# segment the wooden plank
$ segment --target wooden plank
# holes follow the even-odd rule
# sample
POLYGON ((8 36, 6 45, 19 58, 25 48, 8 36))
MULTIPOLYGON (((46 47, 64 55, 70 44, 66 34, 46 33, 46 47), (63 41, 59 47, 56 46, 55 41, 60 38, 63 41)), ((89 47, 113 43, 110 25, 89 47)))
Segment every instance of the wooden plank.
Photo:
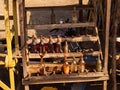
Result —
POLYGON ((93 10, 94 9, 93 6, 87 5, 67 5, 69 6, 64 6, 60 7, 62 6, 58 6, 46 7, 26 7, 26 10, 34 11, 39 10, 51 10, 51 8, 54 8, 54 10, 64 10, 62 9, 67 10, 73 10, 73 7, 76 7, 78 9, 76 10, 86 9, 93 10))
MULTIPOLYGON (((105 34, 106 34, 105 37, 105 44, 104 57, 104 72, 107 73, 108 73, 108 56, 109 42, 109 35, 110 23, 110 19, 111 5, 111 0, 107 0, 106 13, 106 21, 105 34)), ((103 84, 103 90, 107 90, 107 81, 104 81, 103 84)))
POLYGON ((117 64, 116 59, 116 41, 117 35, 117 31, 119 27, 118 24, 119 24, 117 12, 118 12, 118 4, 119 6, 118 0, 116 0, 114 4, 115 4, 115 6, 113 10, 114 10, 113 14, 114 12, 113 17, 113 21, 112 30, 113 28, 112 35, 112 45, 111 46, 112 50, 111 48, 112 58, 112 69, 111 67, 112 71, 111 77, 112 75, 111 80, 112 78, 111 82, 112 80, 112 86, 113 84, 112 90, 117 90, 117 84, 116 75, 117 75, 116 71, 117 67, 116 69, 117 65, 116 62, 117 64))
POLYGON ((45 7, 56 6, 60 6, 73 5, 78 5, 79 4, 79 0, 33 0, 35 1, 31 0, 25 0, 25 7, 45 7))
MULTIPOLYGON (((24 0, 19 0, 18 2, 19 10, 20 14, 19 12, 19 21, 20 27, 21 41, 21 47, 23 48, 25 44, 25 21, 24 23, 25 19, 25 18, 24 14, 25 16, 24 8, 24 0)), ((26 72, 27 68, 26 65, 27 67, 26 63, 27 65, 26 61, 25 48, 21 50, 21 54, 23 67, 23 77, 26 77, 27 75, 27 70, 26 72)))
MULTIPOLYGON (((87 53, 78 52, 64 53, 53 53, 55 54, 51 53, 48 53, 44 54, 43 58, 61 58, 65 56, 66 55, 68 57, 74 57, 72 56, 77 57, 79 57, 83 55, 93 56, 97 56, 101 53, 99 51, 95 51, 93 52, 89 53, 91 52, 87 53)), ((41 53, 42 54, 37 53, 29 53, 29 59, 36 59, 34 58, 38 59, 41 57, 39 56, 43 54, 41 53)), ((14 58, 22 58, 22 56, 20 55, 13 55, 14 58)))
POLYGON ((39 76, 35 77, 37 76, 28 77, 28 78, 32 78, 39 79, 37 78, 42 79, 44 80, 44 78, 52 79, 55 80, 53 79, 64 78, 73 78, 77 77, 82 78, 89 78, 87 77, 92 78, 96 77, 109 76, 107 75, 103 72, 83 72, 85 73, 74 74, 70 74, 68 75, 62 74, 50 75, 46 77, 47 76, 39 76))
MULTIPOLYGON (((78 37, 70 37, 62 38, 61 36, 61 42, 67 41, 68 42, 82 42, 91 41, 95 42, 99 39, 98 38, 97 36, 87 35, 82 35, 78 37)), ((48 37, 44 37, 43 40, 44 43, 49 43, 49 38, 48 37)), ((54 43, 57 43, 57 38, 52 38, 52 42, 54 43)), ((32 39, 29 39, 27 42, 27 44, 31 44, 32 43, 32 39)), ((40 43, 40 38, 38 38, 36 39, 37 43, 40 43)))
POLYGON ((115 71, 120 73, 120 70, 119 69, 115 69, 117 70, 115 71))
MULTIPOLYGON (((44 63, 45 67, 57 67, 55 66, 59 67, 62 67, 64 65, 61 63, 44 63)), ((28 64, 27 68, 37 70, 34 68, 38 68, 41 67, 40 63, 40 61, 38 65, 38 63, 36 63, 32 64, 34 63, 30 64, 29 62, 29 66, 28 64)))
MULTIPOLYGON (((21 42, 21 48, 23 48, 25 44, 26 40, 25 42, 26 39, 24 38, 26 37, 25 34, 25 0, 18 0, 19 16, 19 22, 20 28, 21 42)), ((23 77, 26 77, 27 75, 27 70, 26 72, 27 68, 26 66, 27 66, 26 57, 25 53, 26 55, 25 51, 25 47, 21 52, 22 53, 22 57, 23 69, 23 77)), ((25 90, 29 90, 29 86, 27 85, 25 85, 24 88, 25 90)))
POLYGON ((62 28, 68 28, 81 27, 94 27, 95 25, 95 23, 91 22, 88 22, 84 23, 71 23, 57 24, 53 24, 39 25, 27 25, 27 29, 33 29, 40 30, 41 28, 41 30, 45 29, 49 29, 62 28))
POLYGON ((119 44, 120 42, 120 37, 116 37, 116 40, 119 44))
POLYGON ((103 90, 107 90, 107 80, 106 80, 104 81, 103 82, 103 90))
MULTIPOLYGON (((55 54, 51 53, 46 53, 43 58, 56 58, 54 57, 58 58, 65 57, 63 56, 67 55, 67 57, 71 57, 75 56, 76 57, 83 55, 82 53, 66 53, 68 54, 62 53, 53 53, 55 54)), ((42 57, 39 56, 43 54, 33 53, 29 53, 29 59, 36 59, 34 58, 38 59, 42 57)), ((20 58, 21 58, 21 56, 15 56, 13 57, 20 58)))
MULTIPOLYGON (((79 57, 83 55, 83 53, 79 52, 72 52, 74 53, 70 52, 72 53, 53 53, 55 54, 51 53, 47 53, 42 57, 45 58, 61 58, 65 56, 66 55, 68 57, 79 57)), ((30 59, 39 58, 40 58, 40 55, 36 53, 37 54, 33 53, 30 53, 29 56, 30 59)), ((95 56, 99 55, 101 53, 98 51, 93 51, 95 52, 88 53, 84 53, 84 55, 88 55, 95 56)))
POLYGON ((18 0, 13 0, 13 22, 14 26, 13 27, 15 35, 13 36, 15 36, 14 41, 15 39, 15 50, 18 51, 19 50, 19 46, 18 35, 18 22, 17 18, 18 20, 17 15, 18 15, 17 12, 18 14, 17 9, 17 2, 16 1, 18 0))
POLYGON ((98 40, 98 37, 94 36, 89 35, 91 36, 87 35, 82 35, 78 37, 74 37, 68 38, 70 37, 66 38, 62 38, 64 39, 62 41, 75 42, 80 42, 93 41, 94 42, 98 40))
POLYGON ((105 46, 104 55, 105 53, 104 58, 104 71, 107 72, 108 72, 108 54, 109 40, 109 35, 110 23, 110 19, 111 5, 111 0, 107 0, 107 5, 106 18, 106 24, 105 35, 106 33, 105 40, 105 46))
POLYGON ((93 72, 89 72, 91 73, 84 73, 78 74, 64 75, 65 74, 61 75, 55 75, 45 76, 41 76, 35 77, 35 76, 25 79, 23 79, 23 85, 32 84, 44 84, 59 83, 66 83, 64 82, 69 83, 73 82, 71 83, 76 82, 84 82, 95 81, 99 81, 108 80, 109 79, 108 75, 106 75, 102 72, 95 72, 97 73, 93 72))

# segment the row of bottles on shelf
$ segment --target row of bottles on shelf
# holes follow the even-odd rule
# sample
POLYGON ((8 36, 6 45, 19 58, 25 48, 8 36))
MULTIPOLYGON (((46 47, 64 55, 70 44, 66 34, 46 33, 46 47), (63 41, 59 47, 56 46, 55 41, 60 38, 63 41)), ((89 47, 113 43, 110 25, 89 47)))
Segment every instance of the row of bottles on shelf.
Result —
POLYGON ((79 51, 85 53, 89 52, 93 52, 94 50, 92 48, 88 49, 81 49, 79 44, 78 42, 79 42, 78 38, 79 40, 79 37, 71 38, 66 38, 68 37, 62 38, 62 37, 58 35, 57 37, 53 37, 51 34, 49 37, 45 37, 41 35, 40 38, 36 38, 33 34, 32 39, 30 39, 27 41, 28 45, 29 52, 34 53, 46 53, 44 52, 51 53, 60 53, 64 52, 62 53, 73 52, 77 52, 79 51), (74 40, 76 42, 71 42, 74 40), (77 39, 78 41, 77 43, 77 39))
MULTIPOLYGON (((90 70, 86 69, 86 65, 84 64, 86 64, 83 57, 81 56, 78 62, 77 62, 74 60, 70 63, 66 61, 64 62, 63 66, 63 70, 64 74, 77 73, 90 72, 88 71, 90 70)), ((102 63, 99 56, 98 57, 95 64, 96 68, 95 70, 94 68, 94 71, 99 72, 103 71, 102 70, 102 63)))
MULTIPOLYGON (((38 53, 36 52, 43 53, 47 52, 50 53, 54 53, 54 52, 58 53, 63 52, 62 49, 62 44, 61 46, 62 40, 61 42, 61 37, 58 35, 56 39, 56 42, 53 41, 53 37, 51 36, 49 36, 47 44, 45 41, 43 36, 40 37, 39 42, 40 43, 37 42, 35 36, 34 38, 34 34, 32 37, 32 41, 31 42, 28 46, 29 51, 32 53, 38 53)), ((64 52, 68 52, 68 49, 67 51, 68 47, 67 41, 65 41, 64 46, 64 52)))
MULTIPOLYGON (((41 65, 39 70, 35 70, 37 71, 38 74, 42 75, 46 75, 59 74, 63 74, 67 75, 74 74, 78 74, 86 72, 87 73, 91 72, 88 68, 87 66, 86 68, 87 64, 86 66, 87 62, 84 60, 83 56, 80 56, 79 60, 75 60, 77 59, 75 58, 74 57, 72 61, 67 61, 67 57, 64 57, 64 61, 62 65, 63 66, 58 67, 60 66, 58 66, 53 67, 52 65, 53 69, 52 70, 50 66, 45 66, 45 62, 43 62, 39 65, 41 65)), ((92 71, 97 72, 102 72, 102 63, 99 57, 98 57, 94 66, 95 66, 94 70, 92 71)), ((29 73, 31 75, 33 73, 37 73, 34 71, 33 71, 29 73)))
POLYGON ((78 62, 74 60, 70 63, 66 61, 64 61, 63 68, 63 72, 64 74, 77 73, 81 73, 85 72, 85 60, 84 62, 83 57, 80 57, 80 60, 78 62))

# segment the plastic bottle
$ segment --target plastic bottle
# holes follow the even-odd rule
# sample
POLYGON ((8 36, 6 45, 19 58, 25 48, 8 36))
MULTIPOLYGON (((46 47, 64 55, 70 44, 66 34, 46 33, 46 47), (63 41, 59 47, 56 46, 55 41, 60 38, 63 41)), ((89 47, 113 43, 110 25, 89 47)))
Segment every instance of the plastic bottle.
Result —
POLYGON ((96 70, 97 72, 101 72, 102 70, 102 63, 100 59, 100 56, 98 56, 98 58, 96 62, 96 70))
POLYGON ((71 64, 71 65, 70 69, 71 73, 76 73, 77 71, 77 63, 74 59, 71 64))
POLYGON ((77 23, 78 21, 78 19, 76 7, 74 7, 72 14, 72 21, 73 23, 77 23))
POLYGON ((68 44, 66 40, 65 42, 64 49, 64 53, 68 53, 68 44))
POLYGON ((66 60, 66 62, 64 62, 63 66, 63 70, 64 74, 67 74, 68 76, 70 69, 69 64, 66 60))
POLYGON ((55 24, 56 23, 56 19, 55 14, 53 8, 51 10, 51 24, 55 24))

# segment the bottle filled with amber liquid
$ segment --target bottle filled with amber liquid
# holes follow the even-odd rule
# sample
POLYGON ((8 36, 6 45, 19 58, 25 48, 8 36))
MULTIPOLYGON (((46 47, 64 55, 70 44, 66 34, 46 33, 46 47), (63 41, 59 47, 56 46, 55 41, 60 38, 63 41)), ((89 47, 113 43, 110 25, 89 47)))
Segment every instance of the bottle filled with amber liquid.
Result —
POLYGON ((69 42, 65 41, 64 48, 64 53, 68 53, 68 43, 69 42))
POLYGON ((77 68, 77 64, 76 60, 74 60, 71 62, 70 69, 71 73, 76 73, 78 69, 77 68))
POLYGON ((56 18, 53 7, 51 10, 51 24, 55 24, 56 22, 56 18))
POLYGON ((77 23, 78 21, 78 19, 77 10, 75 6, 72 13, 72 23, 77 23))
POLYGON ((78 65, 79 65, 78 68, 78 72, 81 73, 85 72, 85 62, 83 58, 83 56, 80 56, 79 62, 78 65))
POLYGON ((67 75, 70 73, 70 69, 69 64, 66 60, 63 65, 63 73, 67 75))

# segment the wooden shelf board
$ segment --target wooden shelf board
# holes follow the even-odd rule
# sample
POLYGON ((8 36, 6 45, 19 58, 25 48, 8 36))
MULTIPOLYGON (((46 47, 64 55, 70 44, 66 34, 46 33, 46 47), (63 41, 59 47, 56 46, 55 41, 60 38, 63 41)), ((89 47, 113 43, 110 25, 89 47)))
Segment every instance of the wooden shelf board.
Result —
POLYGON ((73 82, 71 83, 76 82, 85 82, 92 81, 96 81, 100 80, 98 81, 108 80, 109 79, 108 75, 103 73, 104 72, 92 72, 88 73, 83 73, 77 74, 63 75, 65 74, 61 75, 57 75, 43 76, 33 76, 22 80, 24 81, 22 82, 24 85, 33 84, 45 84, 60 83, 69 83, 73 82))
MULTIPOLYGON (((71 37, 65 37, 67 38, 61 37, 61 42, 67 41, 68 42, 83 42, 90 41, 95 42, 99 39, 98 38, 97 36, 87 35, 79 35, 81 36, 71 37)), ((49 43, 49 38, 45 37, 44 36, 43 42, 45 43, 49 43)), ((52 38, 52 41, 53 43, 57 43, 57 36, 56 38, 52 38)), ((27 42, 27 44, 31 44, 32 43, 32 39, 28 39, 27 42)), ((40 43, 40 38, 36 38, 37 43, 40 43)))
POLYGON ((78 9, 76 10, 85 9, 93 10, 95 8, 93 6, 87 5, 68 5, 66 6, 61 6, 63 7, 59 6, 55 6, 45 7, 40 6, 42 7, 25 7, 27 11, 28 10, 36 11, 36 9, 39 10, 51 10, 51 8, 54 8, 54 10, 62 10, 60 9, 69 10, 73 10, 73 7, 76 7, 78 9))
POLYGON ((48 7, 57 6, 61 6, 74 5, 78 5, 79 4, 79 0, 68 0, 70 1, 66 0, 62 1, 64 0, 34 0, 34 3, 33 0, 25 0, 25 7, 48 7), (46 4, 46 2, 47 2, 47 3, 46 4))
MULTIPOLYGON (((44 54, 43 58, 61 58, 65 56, 66 55, 68 57, 79 57, 84 55, 93 56, 97 56, 101 53, 99 51, 95 51, 93 52, 88 52, 90 53, 85 52, 87 53, 77 52, 63 53, 53 53, 55 54, 51 53, 48 53, 44 54)), ((34 58, 38 59, 42 57, 39 56, 43 54, 41 53, 29 53, 28 57, 30 58, 28 59, 36 59, 34 58)), ((22 58, 22 56, 20 55, 13 55, 14 58, 22 58)))
MULTIPOLYGON (((42 57, 45 58, 61 58, 65 56, 66 55, 68 57, 79 57, 83 55, 87 55, 96 56, 100 54, 100 52, 98 51, 94 51, 96 52, 88 53, 84 53, 84 54, 80 52, 71 53, 73 52, 69 53, 53 53, 55 54, 51 53, 47 53, 42 57)), ((29 56, 30 59, 39 58, 40 58, 40 55, 36 53, 30 53, 29 56)))
POLYGON ((116 72, 120 73, 120 70, 118 69, 116 69, 116 72))
POLYGON ((33 29, 40 30, 41 28, 41 30, 45 29, 49 29, 62 28, 70 28, 77 27, 75 28, 80 27, 95 27, 95 23, 91 22, 87 22, 85 23, 71 23, 57 24, 52 24, 38 25, 27 25, 27 29, 33 29))

